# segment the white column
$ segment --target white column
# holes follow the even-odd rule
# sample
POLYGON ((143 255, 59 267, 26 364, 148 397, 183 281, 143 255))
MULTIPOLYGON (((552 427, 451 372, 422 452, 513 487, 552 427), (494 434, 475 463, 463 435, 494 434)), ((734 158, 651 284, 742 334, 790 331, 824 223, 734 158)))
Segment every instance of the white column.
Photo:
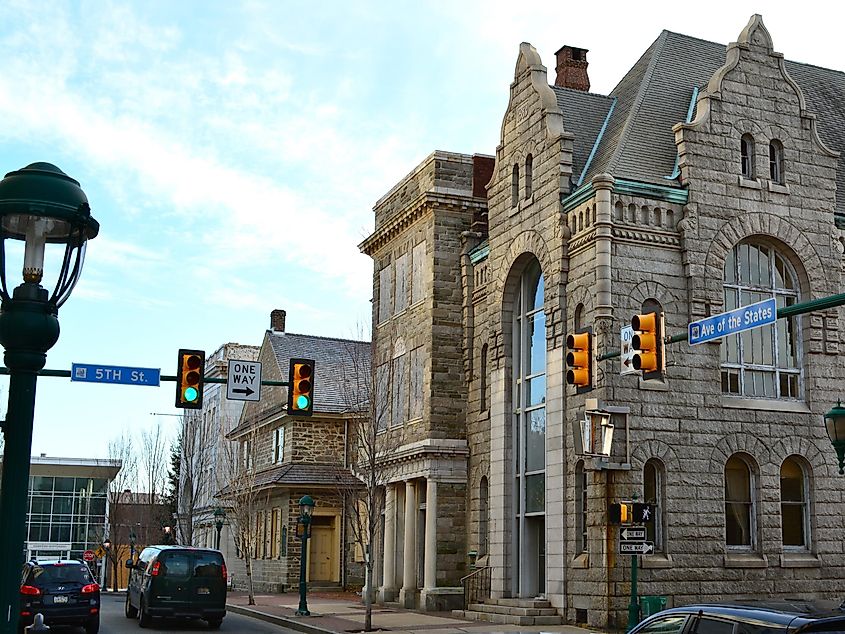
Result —
POLYGON ((403 557, 403 586, 400 592, 400 604, 406 608, 413 608, 415 604, 416 584, 416 548, 416 522, 417 506, 415 485, 413 481, 406 481, 403 557))
POLYGON ((383 559, 383 583, 380 597, 382 602, 389 602, 395 600, 395 592, 396 572, 395 568, 396 544, 396 484, 387 484, 386 489, 384 546, 383 559))
POLYGON ((438 508, 437 507, 437 482, 428 477, 426 492, 425 537, 424 566, 424 589, 434 589, 437 584, 436 578, 437 569, 436 565, 437 543, 436 529, 438 508))

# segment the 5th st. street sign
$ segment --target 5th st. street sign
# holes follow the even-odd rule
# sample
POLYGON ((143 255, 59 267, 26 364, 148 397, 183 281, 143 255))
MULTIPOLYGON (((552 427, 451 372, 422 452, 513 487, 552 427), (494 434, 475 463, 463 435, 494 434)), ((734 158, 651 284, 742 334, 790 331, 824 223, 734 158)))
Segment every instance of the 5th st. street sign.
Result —
POLYGON ((777 309, 775 299, 772 298, 693 322, 688 325, 688 341, 690 345, 700 344, 744 331, 764 326, 775 322, 777 318, 777 309))
POLYGON ((160 369, 101 365, 73 363, 71 373, 71 381, 101 383, 148 386, 160 386, 160 369))

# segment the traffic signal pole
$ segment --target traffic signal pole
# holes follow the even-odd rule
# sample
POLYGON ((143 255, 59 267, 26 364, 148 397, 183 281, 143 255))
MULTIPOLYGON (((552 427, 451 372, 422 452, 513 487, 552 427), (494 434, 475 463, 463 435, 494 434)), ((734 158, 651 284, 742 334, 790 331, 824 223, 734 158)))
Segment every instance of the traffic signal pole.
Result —
POLYGON ((626 631, 630 631, 638 624, 639 620, 638 587, 637 589, 638 577, 638 555, 631 555, 631 585, 630 602, 628 608, 628 622, 626 631))

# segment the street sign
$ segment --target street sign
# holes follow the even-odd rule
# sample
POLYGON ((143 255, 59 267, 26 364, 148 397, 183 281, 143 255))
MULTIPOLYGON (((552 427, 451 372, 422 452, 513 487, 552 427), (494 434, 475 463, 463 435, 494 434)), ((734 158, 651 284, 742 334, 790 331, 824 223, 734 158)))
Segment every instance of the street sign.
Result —
POLYGON ((633 516, 632 521, 639 523, 647 522, 652 520, 654 515, 654 508, 652 504, 633 502, 633 516))
POLYGON ((690 345, 696 345, 748 330, 764 326, 775 322, 777 318, 777 309, 775 299, 771 298, 766 300, 742 307, 688 324, 688 341, 690 345))
POLYGON ((643 526, 629 526, 621 529, 620 534, 621 540, 627 541, 646 540, 646 528, 643 526))
POLYGON ((95 555, 94 551, 90 550, 86 550, 83 554, 83 560, 86 562, 93 562, 95 559, 95 555))
POLYGON ((634 333, 633 327, 630 324, 622 327, 620 332, 621 352, 620 358, 621 364, 620 375, 641 374, 641 371, 635 369, 633 365, 633 358, 636 351, 632 347, 631 343, 634 333))
POLYGON ((226 395, 228 400, 256 401, 260 401, 261 379, 261 363, 253 361, 235 360, 229 359, 228 364, 227 393, 226 395))
POLYGON ((101 546, 97 548, 95 552, 95 556, 98 558, 102 558, 104 557, 106 553, 105 549, 101 546))
POLYGON ((654 552, 654 543, 650 541, 624 541, 620 540, 619 545, 619 554, 640 555, 650 554, 654 552))
POLYGON ((160 369, 130 367, 72 363, 71 381, 149 386, 160 386, 160 369))

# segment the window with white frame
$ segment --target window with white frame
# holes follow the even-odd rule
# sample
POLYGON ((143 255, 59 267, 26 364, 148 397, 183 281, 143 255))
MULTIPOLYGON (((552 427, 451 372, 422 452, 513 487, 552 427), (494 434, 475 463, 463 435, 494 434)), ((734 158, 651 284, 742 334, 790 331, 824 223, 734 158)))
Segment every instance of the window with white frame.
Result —
POLYGON ((803 463, 796 456, 790 456, 783 462, 780 472, 781 515, 782 525, 782 542, 785 550, 794 550, 805 551, 809 549, 810 542, 809 538, 810 530, 808 501, 809 497, 808 480, 803 463))
POLYGON ((783 145, 779 140, 775 139, 770 142, 769 149, 769 153, 770 175, 771 181, 777 184, 783 184, 784 180, 783 165, 783 145))
POLYGON ((749 134, 743 134, 740 141, 741 163, 741 173, 743 177, 750 179, 755 178, 755 170, 754 165, 755 161, 754 154, 754 138, 749 134))
POLYGON ((242 465, 243 469, 247 470, 251 470, 253 467, 253 463, 252 440, 248 439, 241 442, 240 447, 241 447, 242 465))
MULTIPOLYGON (((801 399, 800 339, 797 320, 793 317, 776 321, 772 324, 725 337, 720 346, 722 393, 753 398, 801 399)), ((724 271, 724 294, 726 311, 774 297, 778 309, 799 302, 798 278, 790 262, 771 245, 763 241, 752 239, 737 244, 727 255, 724 271)))
POLYGON ((752 550, 756 548, 756 523, 755 474, 747 457, 736 453, 728 459, 725 467, 724 478, 725 510, 725 542, 728 549, 741 550, 752 550))
POLYGON ((283 462, 284 454, 284 447, 285 431, 283 426, 280 426, 273 430, 272 459, 273 464, 279 464, 283 462))

